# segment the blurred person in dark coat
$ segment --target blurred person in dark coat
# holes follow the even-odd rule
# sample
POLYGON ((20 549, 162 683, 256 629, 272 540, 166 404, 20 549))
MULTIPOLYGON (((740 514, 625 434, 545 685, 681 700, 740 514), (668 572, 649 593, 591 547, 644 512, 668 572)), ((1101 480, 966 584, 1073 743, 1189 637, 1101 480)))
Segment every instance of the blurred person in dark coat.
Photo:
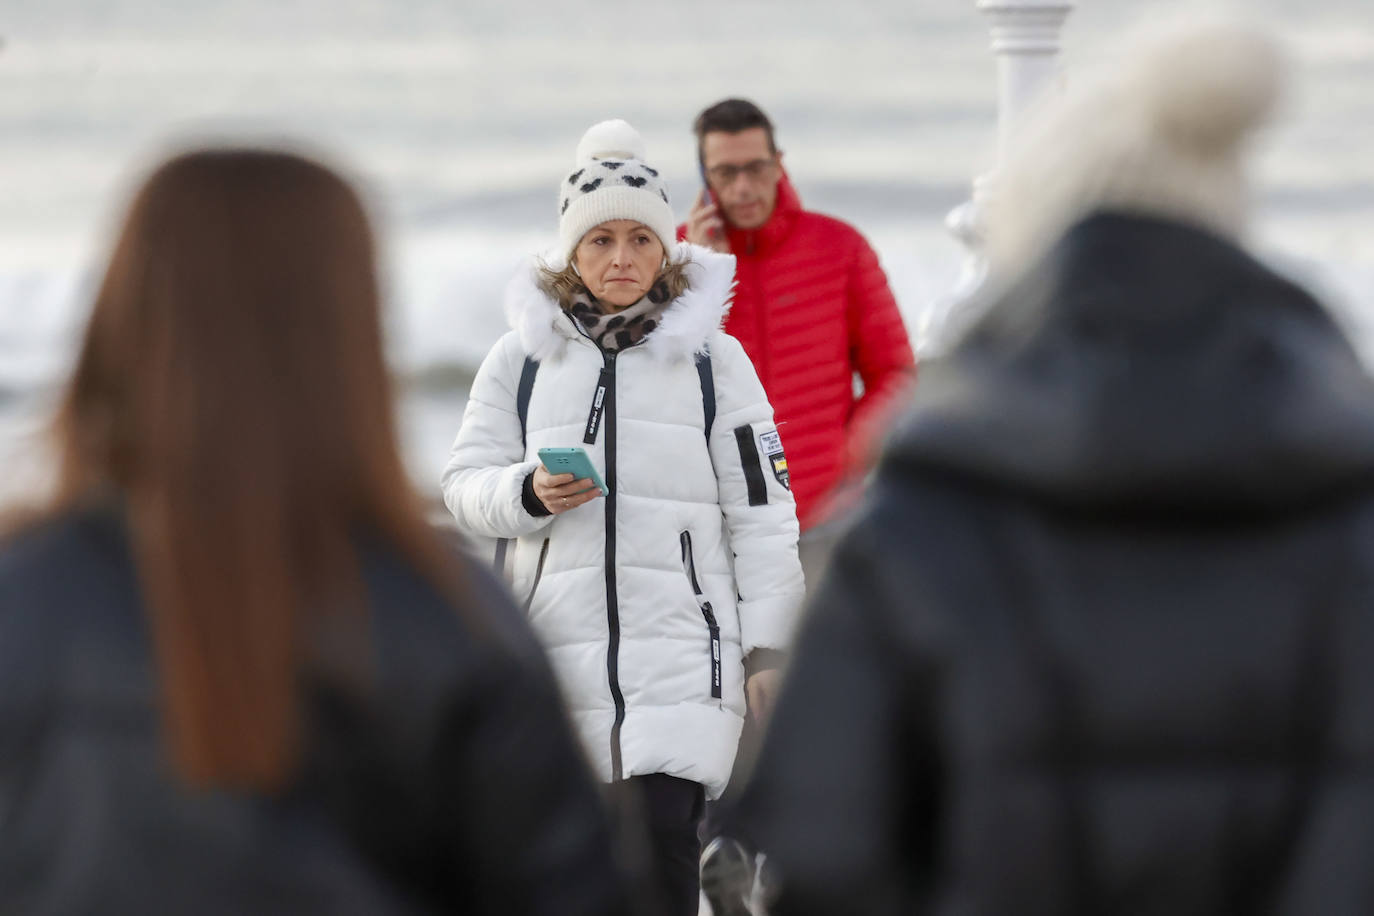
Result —
POLYGON ((615 913, 624 910, 599 797, 572 737, 543 656, 502 589, 430 529, 396 452, 390 385, 383 362, 373 241, 360 200, 338 176, 314 162, 286 153, 226 149, 183 154, 160 167, 135 197, 98 295, 59 418, 60 484, 52 505, 0 541, 0 911, 7 913, 615 913))
POLYGON ((804 624, 797 653, 741 818, 781 889, 773 914, 1367 914, 1374 911, 1374 384, 1324 307, 1240 248, 1246 197, 1238 152, 1273 105, 1281 82, 1277 49, 1265 36, 1218 20, 1139 38, 1108 78, 1070 89, 1030 127, 1023 155, 1004 173, 989 220, 991 252, 1004 280, 947 358, 929 364, 862 514, 845 537, 804 624))

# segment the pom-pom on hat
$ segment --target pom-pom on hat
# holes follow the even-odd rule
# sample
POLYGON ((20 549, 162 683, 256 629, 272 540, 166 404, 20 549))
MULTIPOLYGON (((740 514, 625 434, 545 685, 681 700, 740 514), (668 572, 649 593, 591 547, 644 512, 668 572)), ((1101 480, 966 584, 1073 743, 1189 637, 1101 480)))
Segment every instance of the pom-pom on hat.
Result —
POLYGON ((1246 142, 1275 108, 1283 83, 1283 62, 1278 44, 1266 33, 1238 19, 1212 14, 1193 14, 1136 33, 1105 73, 1073 77, 1063 94, 1047 98, 1027 116, 994 183, 985 213, 989 252, 995 269, 1010 270, 1025 265, 1082 217, 1103 209, 1157 216, 1193 224, 1228 238, 1242 234, 1250 200, 1242 156, 1246 142))
POLYGON ((586 233, 597 225, 610 220, 627 219, 642 223, 653 231, 669 253, 673 250, 676 228, 665 182, 658 171, 645 162, 645 145, 639 133, 627 122, 617 119, 600 122, 588 129, 578 144, 574 170, 562 181, 560 189, 560 239, 562 252, 569 256, 586 233))

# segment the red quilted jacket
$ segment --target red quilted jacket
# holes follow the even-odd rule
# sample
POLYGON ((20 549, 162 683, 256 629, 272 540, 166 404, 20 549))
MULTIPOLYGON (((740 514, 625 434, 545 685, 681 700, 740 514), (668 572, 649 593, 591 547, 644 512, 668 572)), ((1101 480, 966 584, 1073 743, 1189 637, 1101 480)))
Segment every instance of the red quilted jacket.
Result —
POLYGON ((802 530, 822 521, 827 496, 852 468, 863 467, 894 399, 914 377, 914 358, 900 313, 874 251, 854 228, 837 219, 804 210, 786 174, 781 178, 775 210, 767 224, 753 231, 729 229, 729 244, 737 259, 737 292, 724 329, 739 340, 752 360, 773 407, 783 441, 802 530), (858 372, 864 391, 856 400, 853 377, 858 372))

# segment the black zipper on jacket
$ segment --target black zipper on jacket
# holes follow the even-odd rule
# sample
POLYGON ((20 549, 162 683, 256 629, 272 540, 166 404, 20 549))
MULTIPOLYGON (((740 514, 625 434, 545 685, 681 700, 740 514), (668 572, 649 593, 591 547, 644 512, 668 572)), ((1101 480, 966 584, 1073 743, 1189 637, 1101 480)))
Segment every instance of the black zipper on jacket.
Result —
POLYGON ((606 467, 606 481, 609 491, 605 496, 605 573, 608 631, 607 670, 608 682, 615 709, 615 716, 610 735, 612 778, 616 782, 623 779, 623 766, 620 737, 626 711, 624 698, 618 679, 618 659, 620 639, 620 627, 616 578, 616 502, 619 489, 617 484, 615 386, 616 351, 602 351, 604 366, 601 378, 606 386, 603 402, 603 414, 606 431, 604 443, 606 467))
POLYGON ((710 688, 712 698, 718 699, 722 698, 722 670, 720 630, 711 605, 704 595, 696 575, 690 531, 684 530, 680 535, 683 563, 690 583, 708 628, 711 665, 711 677, 710 688))
POLYGON ((550 544, 550 538, 546 537, 543 541, 539 555, 536 570, 531 588, 524 603, 523 610, 527 616, 540 581, 546 558, 550 544))

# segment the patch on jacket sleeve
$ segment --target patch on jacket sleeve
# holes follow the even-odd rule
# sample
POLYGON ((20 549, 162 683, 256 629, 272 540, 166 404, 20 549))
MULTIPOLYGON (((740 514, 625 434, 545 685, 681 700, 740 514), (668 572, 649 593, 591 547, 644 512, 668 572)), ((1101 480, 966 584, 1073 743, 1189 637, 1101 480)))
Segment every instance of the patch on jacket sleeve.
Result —
POLYGON ((790 477, 780 435, 775 428, 759 433, 759 441, 761 450, 772 467, 774 476, 783 487, 790 490, 790 477))

